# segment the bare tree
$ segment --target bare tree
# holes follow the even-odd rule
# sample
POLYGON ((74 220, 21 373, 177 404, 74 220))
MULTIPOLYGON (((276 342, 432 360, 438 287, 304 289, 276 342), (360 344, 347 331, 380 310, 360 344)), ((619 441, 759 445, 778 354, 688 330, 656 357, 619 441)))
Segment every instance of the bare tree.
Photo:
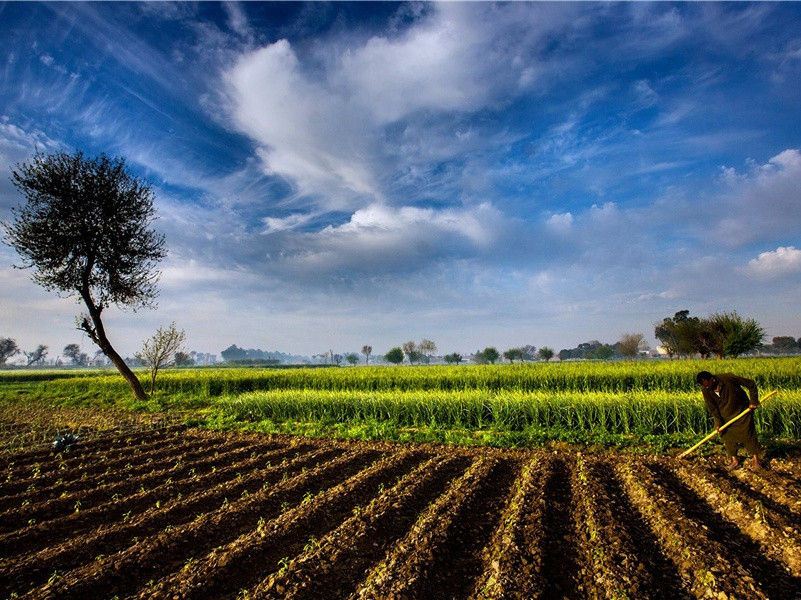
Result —
POLYGON ((435 343, 428 339, 423 339, 420 343, 417 349, 421 354, 425 357, 426 363, 429 363, 431 358, 436 351, 437 348, 435 343))
POLYGON ((409 361, 410 364, 414 364, 415 362, 419 362, 422 355, 414 341, 409 340, 402 345, 402 350, 404 354, 409 361))
POLYGON ((153 392, 156 378, 159 370, 171 364, 175 356, 180 350, 185 338, 185 331, 177 330, 173 321, 167 328, 159 328, 153 336, 144 342, 142 349, 135 355, 150 370, 150 387, 149 394, 153 392))
POLYGON ((48 351, 48 347, 45 345, 39 344, 36 349, 30 352, 24 352, 26 359, 26 366, 31 366, 43 361, 48 351))
POLYGON ((19 353, 19 348, 16 341, 10 338, 0 338, 0 365, 4 365, 9 358, 19 353))
POLYGON ((624 333, 618 343, 618 350, 624 357, 631 358, 636 358, 641 348, 644 344, 644 336, 640 333, 624 333))
POLYGON ((47 290, 82 298, 88 312, 77 317, 78 327, 104 352, 129 384, 136 398, 143 400, 147 397, 141 384, 108 339, 102 319, 102 312, 110 306, 135 309, 154 305, 157 292, 156 283, 159 275, 154 266, 165 256, 164 237, 150 228, 156 212, 153 207, 154 195, 149 185, 129 173, 123 159, 109 158, 105 155, 90 160, 80 152, 73 155, 62 152, 49 155, 37 154, 30 163, 20 163, 12 173, 12 182, 25 198, 25 204, 13 210, 14 222, 4 224, 6 242, 16 250, 24 263, 18 268, 33 268, 32 279, 47 290))
POLYGON ((369 364, 369 359, 370 355, 372 352, 372 346, 368 345, 364 345, 362 349, 362 354, 364 354, 366 358, 366 364, 369 364))

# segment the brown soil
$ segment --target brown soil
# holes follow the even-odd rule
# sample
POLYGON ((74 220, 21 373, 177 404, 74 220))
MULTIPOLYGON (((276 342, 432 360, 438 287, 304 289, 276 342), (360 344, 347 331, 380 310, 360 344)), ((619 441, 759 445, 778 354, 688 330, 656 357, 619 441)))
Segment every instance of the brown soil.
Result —
POLYGON ((590 454, 566 448, 511 451, 429 445, 354 442, 203 432, 163 423, 128 423, 128 427, 83 427, 81 442, 72 452, 57 456, 46 444, 48 434, 66 429, 54 419, 43 427, 1 416, 0 442, 6 450, 0 467, 0 597, 54 598, 296 598, 449 598, 524 599, 547 598, 801 598, 801 463, 798 457, 776 458, 768 471, 724 470, 721 459, 646 457, 611 452, 590 454), (21 439, 25 448, 10 451, 21 439))

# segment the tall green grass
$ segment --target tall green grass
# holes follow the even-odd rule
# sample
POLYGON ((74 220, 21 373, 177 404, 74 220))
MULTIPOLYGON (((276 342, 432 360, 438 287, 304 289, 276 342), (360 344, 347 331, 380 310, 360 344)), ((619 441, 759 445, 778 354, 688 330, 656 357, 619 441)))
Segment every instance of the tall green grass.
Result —
MULTIPOLYGON (((449 391, 478 390, 556 391, 563 392, 610 392, 671 390, 688 392, 698 390, 694 377, 700 369, 715 372, 732 372, 754 379, 761 388, 801 389, 801 357, 769 359, 741 359, 721 361, 652 361, 601 363, 531 363, 508 365, 423 366, 293 369, 212 368, 167 370, 160 373, 155 390, 170 394, 186 394, 209 397, 232 395, 261 390, 296 389, 367 391, 405 391, 426 390, 449 391)), ((77 393, 126 393, 128 388, 120 376, 110 372, 92 376, 83 371, 72 377, 43 379, 36 377, 44 388, 77 393)), ((0 377, 0 381, 14 381, 24 376, 24 372, 11 372, 0 377)))
MULTIPOLYGON (((587 431, 598 434, 623 434, 656 435, 680 433, 700 434, 708 432, 714 425, 698 393, 660 391, 568 393, 504 391, 496 393, 480 390, 443 392, 439 391, 380 392, 300 390, 277 390, 268 392, 254 392, 220 400, 216 406, 224 417, 241 422, 282 421, 343 423, 375 421, 388 422, 397 427, 444 429, 493 429, 513 431, 535 428, 587 431)), ((792 438, 801 436, 801 393, 784 391, 780 396, 768 402, 756 412, 757 425, 761 433, 792 438)))

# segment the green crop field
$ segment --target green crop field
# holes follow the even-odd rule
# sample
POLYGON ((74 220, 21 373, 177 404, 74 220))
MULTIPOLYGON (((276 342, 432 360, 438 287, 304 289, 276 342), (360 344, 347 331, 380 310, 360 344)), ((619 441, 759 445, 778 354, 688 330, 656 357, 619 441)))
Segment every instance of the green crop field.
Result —
POLYGON ((113 371, 72 371, 19 370, 0 372, 0 400, 6 408, 31 403, 58 406, 98 407, 185 415, 186 420, 216 428, 238 428, 272 432, 371 439, 432 441, 509 446, 529 445, 551 440, 624 445, 686 446, 713 427, 694 379, 697 371, 732 372, 755 379, 762 393, 776 389, 780 392, 756 412, 757 427, 763 439, 797 440, 801 435, 801 357, 702 361, 669 361, 544 363, 504 365, 318 368, 312 369, 216 368, 173 369, 161 373, 148 403, 136 403, 123 379, 113 371))

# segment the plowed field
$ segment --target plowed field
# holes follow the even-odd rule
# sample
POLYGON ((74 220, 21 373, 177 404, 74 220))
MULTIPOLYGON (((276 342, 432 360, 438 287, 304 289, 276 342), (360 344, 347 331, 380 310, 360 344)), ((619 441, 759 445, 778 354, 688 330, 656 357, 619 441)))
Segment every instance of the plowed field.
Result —
MULTIPOLYGON (((43 444, 3 455, 0 470, 0 596, 45 599, 143 598, 364 598, 513 598, 801 598, 801 462, 797 458, 775 459, 769 471, 725 470, 720 457, 679 460, 671 457, 579 452, 571 449, 513 450, 312 440, 280 436, 226 435, 173 426, 85 435, 73 451, 57 455, 43 444)), ((5 429, 20 436, 21 426, 5 429)))

